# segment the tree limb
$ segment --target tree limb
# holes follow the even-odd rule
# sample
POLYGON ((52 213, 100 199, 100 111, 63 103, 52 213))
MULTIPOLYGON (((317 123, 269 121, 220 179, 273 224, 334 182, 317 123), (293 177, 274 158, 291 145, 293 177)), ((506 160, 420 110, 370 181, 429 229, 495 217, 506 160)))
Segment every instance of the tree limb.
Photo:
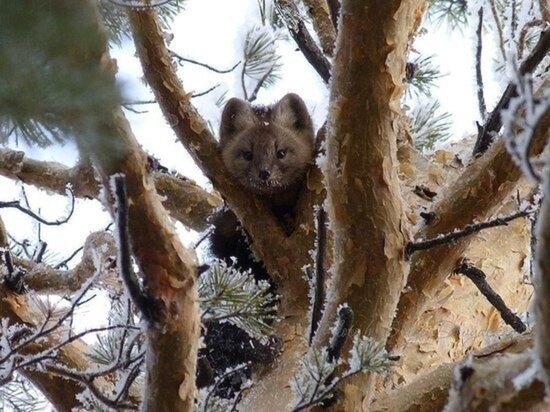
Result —
POLYGON ((307 29, 304 22, 300 17, 300 13, 294 1, 288 0, 275 0, 275 4, 281 17, 285 22, 288 29, 291 35, 304 55, 306 59, 318 73, 325 83, 328 83, 331 76, 331 64, 317 45, 307 29))
POLYGON ((333 56, 336 40, 336 34, 335 27, 332 22, 329 7, 327 0, 303 0, 309 15, 311 17, 314 28, 324 53, 330 56, 333 56))
MULTIPOLYGON (((67 185, 71 185, 75 198, 98 198, 100 186, 96 180, 92 167, 86 164, 80 163, 71 168, 56 162, 39 161, 27 158, 24 152, 7 149, 0 149, 0 175, 28 184, 63 195, 65 195, 67 185)), ((153 171, 152 176, 159 195, 164 196, 163 203, 174 218, 193 230, 202 231, 208 226, 207 219, 221 204, 221 199, 215 193, 207 192, 191 180, 164 173, 153 171)))
MULTIPOLYGON (((334 63, 327 137, 327 157, 324 170, 328 192, 327 206, 334 242, 333 278, 324 313, 315 340, 315 345, 326 345, 338 306, 347 302, 355 315, 354 324, 363 334, 375 340, 386 340, 407 267, 403 257, 406 240, 405 218, 397 169, 397 132, 395 123, 399 115, 399 98, 403 85, 405 58, 409 35, 417 23, 420 2, 408 1, 371 2, 362 0, 345 0, 342 4, 339 43, 334 63)), ((362 375, 353 383, 359 390, 352 396, 346 397, 343 409, 356 410, 368 399, 372 391, 372 379, 362 375)))
MULTIPOLYGON (((431 371, 423 374, 410 383, 388 391, 380 395, 369 407, 368 411, 379 412, 404 412, 413 410, 417 412, 430 412, 443 410, 447 402, 450 387, 453 380, 453 370, 465 360, 459 362, 443 364, 431 371)), ((477 350, 473 353, 474 365, 481 365, 488 362, 499 362, 505 354, 521 353, 531 347, 533 336, 529 334, 503 340, 484 348, 477 350)))

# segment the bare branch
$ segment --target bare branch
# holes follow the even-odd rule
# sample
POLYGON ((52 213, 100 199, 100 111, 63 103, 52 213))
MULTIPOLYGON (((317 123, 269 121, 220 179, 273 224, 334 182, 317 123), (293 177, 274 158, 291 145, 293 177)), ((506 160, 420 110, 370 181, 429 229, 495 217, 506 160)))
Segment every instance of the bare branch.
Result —
POLYGON ((200 66, 217 73, 223 74, 232 72, 242 61, 237 62, 235 65, 228 69, 218 69, 213 67, 209 65, 190 58, 186 58, 171 50, 168 50, 171 56, 172 57, 178 60, 180 64, 186 62, 194 64, 200 66))
MULTIPOLYGON (((493 111, 489 115, 485 123, 479 132, 473 151, 473 156, 479 156, 485 152, 494 140, 496 133, 498 133, 502 126, 501 112, 508 107, 511 99, 517 95, 516 84, 511 82, 507 87, 493 111)), ((550 49, 550 28, 542 32, 538 42, 529 55, 521 64, 518 72, 522 75, 527 73, 531 73, 548 53, 550 49)))
POLYGON ((0 208, 14 208, 18 210, 31 217, 40 223, 51 226, 56 226, 61 225, 68 222, 72 215, 74 211, 74 207, 75 199, 72 190, 68 189, 66 190, 70 195, 71 206, 67 216, 63 218, 53 221, 48 221, 44 219, 35 213, 31 210, 20 205, 20 201, 8 201, 6 202, 0 201, 0 208))
POLYGON ((487 112, 484 94, 484 86, 483 81, 481 64, 482 58, 482 40, 483 18, 483 5, 478 12, 478 23, 476 31, 476 35, 477 41, 475 58, 476 60, 476 67, 475 74, 476 72, 477 93, 478 103, 481 121, 485 120, 487 112))
POLYGON ((275 3, 277 10, 281 17, 285 22, 288 29, 291 35, 304 55, 306 59, 314 68, 327 85, 331 75, 332 68, 330 63, 309 33, 302 18, 300 18, 300 13, 294 1, 288 0, 276 0, 275 3))
POLYGON ((311 345, 321 317, 325 298, 325 272, 324 261, 326 246, 326 213, 323 207, 320 207, 317 213, 316 225, 317 231, 315 269, 315 277, 313 285, 314 289, 311 318, 311 327, 309 339, 309 345, 311 345))
POLYGON ((533 213, 533 210, 523 210, 507 216, 494 219, 489 221, 469 224, 462 229, 444 235, 440 235, 431 239, 411 242, 407 243, 405 254, 408 259, 414 252, 422 250, 427 250, 436 246, 453 242, 464 237, 466 237, 485 229, 507 225, 509 222, 521 217, 526 217, 533 213))
POLYGON ((516 332, 521 333, 526 332, 526 326, 521 319, 508 308, 503 300, 491 287, 487 281, 485 273, 472 265, 468 260, 462 259, 454 270, 455 273, 461 273, 468 277, 475 285, 478 289, 499 312, 504 322, 513 328, 516 332))
MULTIPOLYGON (((60 194, 65 196, 67 185, 70 185, 76 197, 93 198, 98 198, 100 186, 96 180, 93 170, 89 164, 79 164, 71 169, 57 162, 46 162, 27 158, 24 152, 1 148, 0 153, 0 175, 60 194)), ((191 229, 202 231, 207 227, 207 219, 221 204, 221 199, 217 194, 208 192, 189 179, 158 172, 152 172, 156 188, 163 198, 163 204, 171 212, 171 216, 191 229)))

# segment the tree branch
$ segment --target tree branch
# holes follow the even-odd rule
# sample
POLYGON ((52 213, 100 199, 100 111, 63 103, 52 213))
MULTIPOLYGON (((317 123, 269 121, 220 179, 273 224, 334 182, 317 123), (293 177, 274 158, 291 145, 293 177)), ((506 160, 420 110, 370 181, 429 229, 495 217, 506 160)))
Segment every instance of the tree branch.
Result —
MULTIPOLYGON (((395 124, 399 114, 399 98, 403 85, 405 62, 404 58, 409 36, 420 17, 420 2, 345 0, 342 4, 339 38, 331 83, 330 112, 327 137, 327 157, 324 168, 328 197, 328 213, 334 238, 334 256, 332 284, 326 307, 313 346, 326 345, 338 305, 348 303, 355 316, 354 325, 365 335, 377 341, 384 341, 387 337, 407 267, 402 258, 406 241, 405 220, 397 168, 397 132, 395 124)), ((373 381, 371 376, 359 376, 351 380, 358 390, 344 401, 343 408, 352 410, 367 401, 373 391, 373 381)))
POLYGON ((292 0, 275 0, 275 4, 278 12, 281 17, 285 22, 288 29, 291 35, 304 55, 306 59, 318 73, 325 83, 328 83, 331 76, 331 64, 323 54, 321 50, 317 45, 307 29, 296 5, 292 0))
POLYGON ((319 39, 323 52, 330 56, 333 56, 336 39, 336 35, 335 26, 332 22, 329 7, 327 0, 303 0, 304 3, 308 11, 309 16, 311 17, 314 29, 319 39))
MULTIPOLYGON (((502 126, 501 112, 508 107, 511 99, 517 95, 517 88, 515 83, 510 83, 507 87, 493 111, 489 115, 485 123, 479 132, 476 142, 474 146, 473 155, 478 156, 486 152, 493 141, 496 133, 498 133, 502 126)), ((522 75, 527 73, 531 73, 548 53, 550 49, 550 28, 542 32, 538 42, 529 55, 521 64, 518 72, 522 75)))
MULTIPOLYGON (((39 161, 27 158, 24 152, 7 149, 0 149, 0 175, 60 194, 65 196, 67 185, 71 187, 76 198, 98 198, 100 186, 96 180, 91 165, 79 164, 71 168, 56 162, 39 161)), ((160 195, 164 197, 163 204, 171 213, 172 217, 181 222, 186 226, 197 231, 202 231, 208 226, 207 219, 221 204, 221 198, 214 193, 207 192, 191 180, 159 172, 151 172, 155 185, 160 195)))
MULTIPOLYGON (((445 363, 431 371, 421 375, 412 382, 388 391, 382 394, 370 405, 368 410, 374 412, 404 412, 413 410, 417 412, 430 412, 443 410, 447 402, 450 389, 454 374, 453 370, 467 360, 462 360, 455 363, 445 363)), ((497 343, 473 352, 474 367, 488 363, 494 362, 498 364, 509 354, 521 353, 530 348, 532 343, 532 335, 528 334, 502 340, 497 343)))
POLYGON ((475 60, 476 62, 476 67, 475 74, 476 72, 477 93, 478 103, 481 121, 485 120, 487 113, 486 105, 484 95, 484 86, 483 81, 481 64, 482 54, 482 39, 483 17, 483 5, 478 12, 478 23, 476 31, 476 36, 477 40, 475 60))
POLYGON ((475 285, 478 289, 499 312, 504 322, 513 328, 516 332, 521 333, 526 332, 526 326, 517 315, 516 315, 508 308, 503 300, 492 288, 487 281, 485 273, 472 265, 468 260, 462 259, 454 270, 455 273, 461 273, 468 277, 475 285))
POLYGON ((506 226, 509 222, 521 217, 529 216, 533 211, 523 210, 507 216, 494 219, 489 221, 477 223, 472 223, 465 226, 464 229, 454 231, 444 235, 439 235, 431 239, 409 242, 406 247, 405 255, 408 259, 415 251, 427 250, 439 245, 451 243, 457 240, 471 235, 485 229, 501 226, 506 226))

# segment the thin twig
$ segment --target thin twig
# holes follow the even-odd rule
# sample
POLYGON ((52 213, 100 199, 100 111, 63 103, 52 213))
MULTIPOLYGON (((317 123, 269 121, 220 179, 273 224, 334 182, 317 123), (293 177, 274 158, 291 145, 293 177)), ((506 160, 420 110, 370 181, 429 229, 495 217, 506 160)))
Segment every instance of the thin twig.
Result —
POLYGON ((476 51, 476 67, 475 74, 476 72, 477 93, 478 103, 480 115, 481 120, 484 121, 486 117, 487 112, 484 94, 484 88, 481 65, 482 55, 482 39, 483 17, 483 5, 478 12, 478 23, 476 31, 477 40, 476 51))
POLYGON ((311 319, 311 329, 309 339, 309 345, 311 345, 320 321, 322 314, 322 310, 324 302, 325 296, 324 284, 325 280, 324 276, 325 272, 323 262, 324 264, 324 259, 323 259, 326 246, 326 213, 323 207, 320 207, 317 213, 316 225, 317 227, 317 245, 315 263, 315 280, 311 319))
POLYGON ((461 238, 469 236, 485 229, 500 226, 505 226, 511 221, 521 217, 525 217, 534 212, 531 210, 523 210, 507 216, 484 222, 468 224, 464 229, 443 235, 440 235, 434 238, 426 240, 411 242, 407 244, 405 252, 406 258, 409 258, 415 251, 425 250, 444 244, 453 242, 461 238))
MULTIPOLYGON (((482 128, 480 130, 473 151, 473 156, 479 156, 485 152, 490 146, 497 132, 498 133, 502 126, 501 112, 508 107, 511 99, 517 95, 517 87, 515 83, 510 83, 505 90, 493 111, 491 112, 482 128)), ((527 58, 521 64, 519 70, 520 75, 532 72, 548 53, 550 49, 550 28, 547 28, 541 35, 537 43, 527 58)))
POLYGON ((258 82, 255 87, 252 93, 246 100, 251 103, 256 100, 258 92, 263 86, 265 82, 272 73, 275 67, 275 65, 273 65, 271 69, 266 72, 258 82))
POLYGON ((526 326, 517 315, 516 315, 508 308, 503 300, 491 287, 487 282, 485 273, 471 264, 467 259, 462 259, 454 270, 454 273, 461 273, 468 277, 475 285, 478 289, 499 312, 504 322, 510 326, 519 333, 525 332, 526 326))
POLYGON ((195 59, 186 58, 171 50, 168 50, 171 56, 171 57, 176 58, 180 63, 186 62, 200 66, 208 69, 212 71, 217 73, 224 74, 232 72, 240 63, 241 65, 241 61, 237 62, 235 65, 228 69, 218 69, 211 66, 207 64, 194 60, 195 59))
POLYGON ((79 252, 83 250, 84 246, 82 246, 78 248, 68 257, 54 266, 55 269, 59 269, 64 266, 67 267, 67 263, 73 259, 79 252))
POLYGON ((75 199, 73 193, 71 189, 67 189, 70 194, 71 204, 70 210, 68 214, 65 218, 59 219, 55 221, 48 221, 44 219, 29 209, 21 206, 20 201, 10 201, 4 202, 0 201, 0 208, 14 208, 26 214, 34 219, 39 222, 46 225, 52 226, 56 226, 61 225, 68 222, 72 215, 74 211, 75 199))

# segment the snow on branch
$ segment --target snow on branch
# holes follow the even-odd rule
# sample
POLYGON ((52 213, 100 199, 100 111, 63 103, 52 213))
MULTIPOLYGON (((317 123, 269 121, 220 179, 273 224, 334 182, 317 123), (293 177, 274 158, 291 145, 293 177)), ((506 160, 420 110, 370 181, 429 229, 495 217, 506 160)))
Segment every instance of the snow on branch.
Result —
POLYGON ((508 107, 502 111, 502 118, 504 129, 503 137, 508 151, 516 163, 527 177, 540 183, 540 177, 535 169, 531 160, 532 145, 534 144, 535 133, 543 123, 544 120, 550 116, 550 91, 547 89, 542 91, 541 96, 535 96, 533 89, 533 81, 530 74, 522 74, 512 58, 512 66, 515 76, 515 87, 517 92, 517 96, 511 99, 508 107))
POLYGON ((335 374, 336 367, 343 363, 339 361, 329 362, 326 348, 312 348, 300 363, 300 372, 294 378, 291 384, 296 396, 296 402, 292 411, 296 412, 304 410, 328 400, 334 396, 334 392, 338 385, 355 375, 364 372, 384 373, 394 362, 394 358, 385 351, 383 343, 377 342, 370 338, 356 334, 349 355, 348 368, 339 375, 335 374))
POLYGON ((228 266, 223 260, 215 260, 207 271, 199 277, 199 300, 203 311, 202 319, 205 323, 218 322, 228 322, 242 329, 250 336, 263 342, 273 331, 268 321, 276 320, 275 311, 276 296, 271 293, 269 283, 263 280, 256 281, 251 271, 242 272, 232 266, 228 266))

